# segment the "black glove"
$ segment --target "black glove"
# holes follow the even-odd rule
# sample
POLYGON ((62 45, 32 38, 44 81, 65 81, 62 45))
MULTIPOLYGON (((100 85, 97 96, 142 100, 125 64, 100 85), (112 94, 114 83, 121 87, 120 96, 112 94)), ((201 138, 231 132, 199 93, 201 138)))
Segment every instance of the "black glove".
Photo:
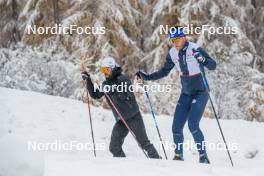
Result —
POLYGON ((89 76, 88 72, 85 71, 81 73, 82 80, 88 80, 90 78, 90 74, 89 76))
POLYGON ((142 79, 145 80, 145 78, 147 75, 147 74, 141 71, 140 71, 136 72, 135 76, 136 75, 138 79, 142 79))
POLYGON ((194 56, 198 61, 198 62, 203 63, 205 63, 206 59, 202 56, 200 52, 194 49, 192 49, 194 56))

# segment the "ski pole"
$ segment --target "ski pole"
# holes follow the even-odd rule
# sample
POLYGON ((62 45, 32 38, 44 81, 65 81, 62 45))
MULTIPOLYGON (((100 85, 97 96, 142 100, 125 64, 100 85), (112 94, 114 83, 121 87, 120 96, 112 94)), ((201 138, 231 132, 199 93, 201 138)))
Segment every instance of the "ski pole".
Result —
MULTIPOLYGON (((222 138, 225 144, 225 148, 226 148, 229 159, 231 163, 232 167, 234 166, 232 158, 228 148, 227 144, 222 128, 218 117, 216 111, 212 100, 210 94, 210 90, 204 74, 204 70, 201 65, 200 63, 199 66, 201 73, 204 85, 208 93, 209 98, 210 102, 211 105, 214 113, 215 118, 217 122, 218 127, 220 131, 222 138)), ((193 52, 195 52, 197 51, 193 49, 193 52)))
MULTIPOLYGON (((144 87, 144 90, 149 106, 149 108, 151 112, 154 122, 159 138, 160 141, 162 146, 162 149, 164 153, 164 155, 167 161, 167 156, 163 142, 160 132, 156 118, 152 105, 148 92, 147 92, 144 87)), ((143 81, 143 86, 144 84, 144 82, 142 78, 139 78, 143 81)))
POLYGON ((133 137, 136 141, 138 145, 141 149, 146 157, 149 158, 147 154, 142 147, 138 141, 136 137, 136 136, 127 123, 124 118, 121 114, 116 107, 108 94, 109 93, 104 92, 104 93, 106 97, 109 101, 112 106, 117 113, 120 118, 120 119, 122 122, 126 127, 132 135, 133 137))
POLYGON ((96 152, 95 143, 93 130, 92 119, 91 113, 90 100, 88 90, 86 90, 88 102, 87 104, 88 108, 89 116, 90 126, 92 139, 93 145, 93 151, 95 158, 96 156, 96 152))
POLYGON ((222 138, 225 144, 225 148, 226 148, 229 159, 231 163, 232 167, 234 166, 231 155, 229 151, 225 137, 223 133, 223 131, 220 124, 219 119, 216 113, 212 100, 209 92, 208 91, 209 98, 212 108, 214 112, 215 117, 220 131, 222 138))
POLYGON ((156 118, 152 107, 152 103, 151 103, 149 95, 147 91, 145 91, 146 96, 149 103, 149 105, 152 116, 154 120, 155 125, 159 138, 159 139, 161 143, 164 154, 164 155, 167 161, 167 156, 163 142, 160 132, 157 121, 156 122, 156 118))

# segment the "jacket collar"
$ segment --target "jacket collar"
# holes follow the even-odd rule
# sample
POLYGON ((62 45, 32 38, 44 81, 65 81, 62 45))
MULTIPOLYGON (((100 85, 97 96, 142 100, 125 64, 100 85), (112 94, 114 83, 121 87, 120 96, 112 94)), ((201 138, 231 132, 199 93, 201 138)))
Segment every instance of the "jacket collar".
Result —
POLYGON ((108 81, 112 81, 113 80, 122 74, 122 68, 120 67, 116 67, 112 70, 112 74, 107 78, 105 79, 108 81))
POLYGON ((179 50, 179 52, 185 52, 187 49, 189 45, 189 43, 190 42, 186 41, 182 49, 179 50))

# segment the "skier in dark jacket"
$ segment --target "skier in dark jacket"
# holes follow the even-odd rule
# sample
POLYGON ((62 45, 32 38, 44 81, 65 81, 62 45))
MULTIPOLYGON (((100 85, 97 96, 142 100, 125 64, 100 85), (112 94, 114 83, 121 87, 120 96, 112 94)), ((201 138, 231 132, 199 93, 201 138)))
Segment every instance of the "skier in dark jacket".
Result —
POLYGON ((119 112, 125 120, 129 127, 135 135, 138 142, 147 154, 149 158, 160 158, 158 152, 150 142, 147 136, 143 120, 137 103, 133 92, 130 92, 129 90, 121 92, 114 88, 120 85, 122 86, 126 85, 128 87, 132 84, 128 77, 122 74, 122 70, 112 57, 107 57, 103 59, 101 66, 101 72, 105 75, 106 79, 99 88, 102 90, 94 89, 94 86, 88 73, 86 72, 82 72, 82 79, 87 81, 87 88, 91 97, 95 99, 99 99, 105 95, 104 86, 109 86, 110 88, 107 92, 113 103, 115 107, 114 108, 108 98, 106 98, 108 103, 110 106, 114 115, 116 122, 113 128, 111 138, 109 149, 114 157, 125 157, 125 153, 122 149, 123 142, 129 131, 120 118, 115 108, 116 107, 119 112))
POLYGON ((199 154, 199 159, 200 163, 210 163, 204 146, 204 135, 199 127, 199 123, 201 119, 208 100, 208 93, 205 84, 208 88, 208 85, 206 79, 204 75, 204 67, 206 67, 210 70, 214 70, 216 67, 216 62, 200 47, 197 44, 187 41, 184 33, 182 29, 178 28, 177 30, 170 34, 170 40, 173 46, 169 51, 164 66, 159 70, 151 74, 147 74, 140 71, 136 74, 145 80, 156 80, 164 77, 168 75, 171 70, 176 66, 177 71, 180 73, 181 82, 182 86, 181 94, 176 107, 172 128, 174 143, 176 144, 175 155, 174 160, 183 160, 183 143, 184 139, 183 132, 183 127, 188 119, 188 126, 196 144, 199 154))

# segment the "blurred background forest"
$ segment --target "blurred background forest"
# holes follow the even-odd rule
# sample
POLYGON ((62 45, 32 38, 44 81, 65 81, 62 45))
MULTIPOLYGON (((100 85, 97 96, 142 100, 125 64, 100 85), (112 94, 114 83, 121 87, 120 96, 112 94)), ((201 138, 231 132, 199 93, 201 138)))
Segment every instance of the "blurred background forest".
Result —
MULTIPOLYGON (((199 26, 206 24, 213 26, 236 26, 240 32, 236 35, 210 35, 188 36, 189 40, 199 43, 217 62, 218 66, 215 71, 207 73, 215 105, 220 118, 231 119, 240 119, 260 121, 264 121, 264 0, 258 0, 119 0, 0 0, 0 86, 5 87, 39 92, 76 99, 82 99, 83 88, 80 82, 80 64, 84 64, 94 80, 102 80, 102 76, 99 72, 100 59, 106 56, 111 55, 115 57, 127 75, 134 80, 134 73, 139 69, 149 72, 155 71, 162 66, 170 45, 167 36, 159 34, 159 25, 192 24, 199 26), (80 35, 76 34, 70 35, 27 35, 26 30, 26 25, 47 26, 52 26, 56 24, 67 26, 74 24, 80 26, 103 26, 107 29, 104 35, 80 35)), ((180 91, 179 77, 174 69, 168 77, 155 82, 149 82, 148 84, 173 84, 173 89, 169 94, 159 93, 150 93, 156 112, 160 114, 173 114, 180 91)), ((144 94, 137 93, 137 97, 144 113, 148 110, 145 101, 144 94)), ((210 105, 206 110, 205 116, 209 118, 213 116, 210 105)), ((105 105, 104 100, 94 102, 96 106, 105 105)))

